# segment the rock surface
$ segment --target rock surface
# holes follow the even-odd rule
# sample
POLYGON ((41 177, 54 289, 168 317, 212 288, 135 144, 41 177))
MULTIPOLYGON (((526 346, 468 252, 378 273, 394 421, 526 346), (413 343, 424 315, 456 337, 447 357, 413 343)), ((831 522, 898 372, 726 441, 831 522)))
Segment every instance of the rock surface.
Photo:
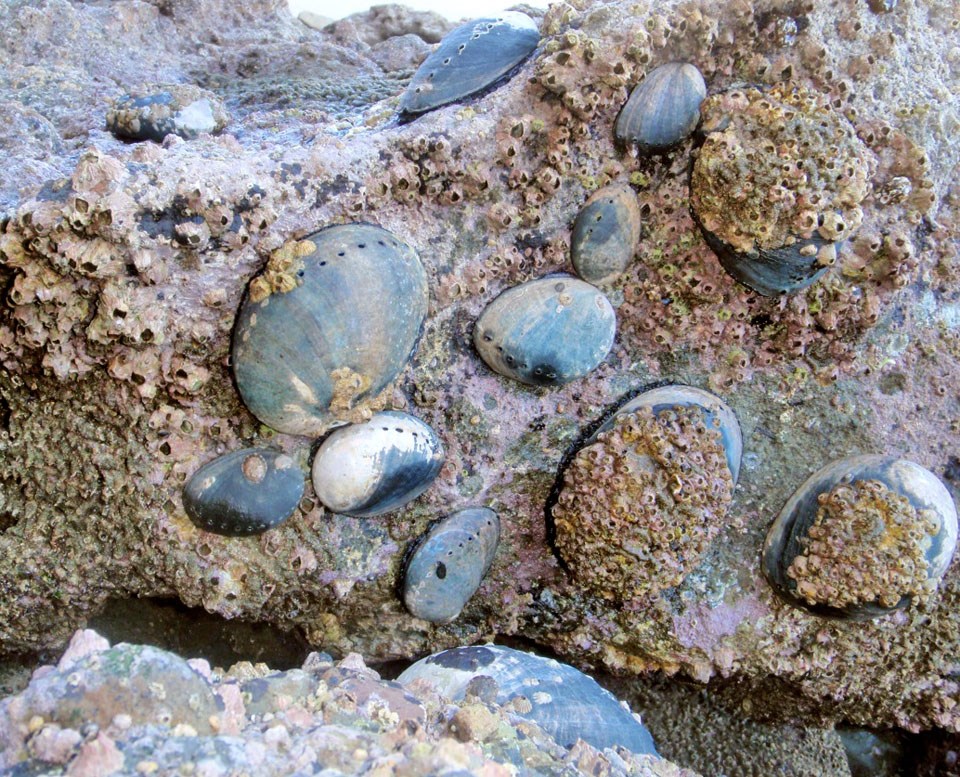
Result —
POLYGON ((696 777, 696 773, 654 756, 638 755, 618 747, 599 750, 579 740, 572 748, 561 747, 536 724, 512 713, 506 707, 470 696, 454 704, 422 681, 405 686, 383 680, 354 653, 335 665, 326 655, 312 653, 302 668, 276 673, 263 664, 237 664, 225 673, 200 660, 189 661, 154 648, 123 643, 113 647, 91 630, 76 633, 58 665, 39 668, 25 691, 0 702, 0 768, 15 774, 118 775, 231 774, 246 770, 273 775, 435 774, 464 773, 500 777, 520 772, 531 775, 630 775, 634 777, 696 777))
MULTIPOLYGON (((109 599, 164 595, 224 616, 296 628, 316 648, 380 659, 406 658, 499 635, 520 635, 583 667, 730 679, 743 700, 776 698, 773 718, 960 731, 960 575, 953 564, 932 601, 863 625, 822 620, 780 603, 760 575, 759 552, 767 526, 797 485, 826 461, 858 453, 893 453, 917 460, 958 492, 960 417, 960 189, 958 9, 948 0, 902 5, 878 15, 862 0, 820 4, 768 0, 569 3, 556 5, 540 20, 541 46, 511 81, 486 95, 398 126, 392 119, 409 71, 384 70, 364 46, 299 24, 275 0, 238 4, 206 0, 93 3, 13 0, 0 6, 0 127, 0 219, 0 586, 0 644, 6 653, 57 648, 109 599), (306 470, 313 441, 274 433, 251 417, 234 390, 227 360, 231 331, 246 283, 282 245, 332 222, 373 221, 418 248, 430 279, 431 308, 416 356, 387 400, 436 428, 449 455, 437 481, 418 501, 382 519, 362 520, 325 513, 309 495, 286 525, 256 538, 221 538, 196 530, 179 503, 182 484, 204 460, 241 446, 268 443, 287 452, 306 470), (792 297, 761 298, 726 276, 686 209, 693 139, 654 164, 615 147, 611 126, 641 73, 677 58, 697 64, 712 94, 734 83, 794 83, 826 95, 877 158, 860 228, 822 280, 792 297), (744 463, 726 527, 681 584, 626 608, 606 602, 574 583, 552 551, 543 512, 563 458, 624 396, 664 379, 712 388, 735 408, 744 430, 744 463), (570 226, 590 192, 613 181, 632 184, 646 221, 636 259, 609 291, 619 322, 615 347, 590 378, 551 390, 523 386, 488 371, 470 346, 472 324, 489 301, 508 286, 569 267, 570 226), (433 520, 462 506, 495 508, 502 520, 502 546, 480 589, 453 624, 429 625, 410 616, 395 593, 404 550, 433 520), (223 98, 233 120, 221 136, 126 145, 103 130, 108 101, 141 83, 193 83, 223 98)), ((403 24, 367 30, 373 41, 417 30, 403 24)), ((107 732, 83 745, 115 759, 107 732)))

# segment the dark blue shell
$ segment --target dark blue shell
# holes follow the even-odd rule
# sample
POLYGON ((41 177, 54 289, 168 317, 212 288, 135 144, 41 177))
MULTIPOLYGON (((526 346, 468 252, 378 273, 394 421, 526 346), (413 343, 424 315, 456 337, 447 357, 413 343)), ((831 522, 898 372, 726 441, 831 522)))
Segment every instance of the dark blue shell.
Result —
POLYGON ((401 119, 407 119, 482 91, 508 77, 536 48, 540 36, 536 25, 531 18, 521 12, 506 12, 495 18, 483 18, 461 25, 446 35, 437 48, 420 66, 401 98, 399 109, 401 119))
POLYGON ((340 428, 331 433, 317 451, 312 467, 312 479, 317 496, 326 507, 335 513, 361 517, 375 516, 398 508, 417 497, 427 489, 439 473, 444 461, 444 450, 441 442, 431 427, 420 419, 402 412, 390 411, 375 414, 369 421, 340 428))
POLYGON ((906 596, 893 608, 882 607, 878 602, 840 608, 821 604, 810 604, 796 593, 796 582, 786 574, 794 559, 802 552, 801 541, 815 521, 819 507, 818 496, 830 491, 841 482, 874 480, 907 498, 915 509, 937 517, 939 528, 924 553, 928 564, 928 579, 937 580, 947 571, 957 545, 958 533, 957 510, 949 491, 935 475, 914 462, 890 456, 862 455, 838 460, 826 465, 808 478, 790 498, 768 531, 763 548, 762 565, 766 577, 779 596, 792 605, 824 617, 857 621, 871 619, 906 606, 911 600, 906 596))
POLYGON ((492 678, 498 686, 496 702, 502 705, 518 695, 527 698, 532 708, 529 713, 514 712, 537 723, 562 746, 570 748, 579 738, 599 749, 620 746, 639 754, 657 755, 652 737, 643 725, 610 693, 599 686, 594 680, 573 667, 529 653, 498 645, 486 645, 454 648, 424 658, 407 668, 397 679, 403 685, 419 678, 430 682, 440 693, 455 702, 463 699, 467 685, 474 677, 485 676, 492 678))
POLYGON ((187 514, 197 527, 207 531, 227 536, 245 536, 261 533, 280 524, 292 515, 298 506, 304 490, 304 475, 293 459, 279 452, 261 448, 252 448, 230 452, 209 462, 196 471, 184 487, 183 502, 187 514))
POLYGON ((659 66, 652 71, 635 87, 615 122, 615 135, 620 142, 635 144, 641 154, 661 153, 674 147, 692 133, 700 119, 700 106, 706 95, 706 86, 702 74, 693 64, 674 62, 659 66))
POLYGON ((316 436, 345 419, 348 409, 374 397, 399 374, 414 351, 427 311, 428 295, 426 273, 415 251, 389 232, 371 224, 359 223, 330 227, 300 241, 313 244, 312 252, 303 257, 298 286, 288 293, 276 292, 257 302, 247 296, 237 316, 232 345, 232 362, 238 388, 245 405, 265 424, 285 433, 316 436))
POLYGON ((161 143, 167 135, 177 135, 185 139, 192 139, 203 133, 215 133, 221 131, 226 125, 228 118, 222 103, 211 93, 191 85, 174 85, 156 92, 124 95, 115 101, 107 113, 106 120, 107 129, 119 137, 134 140, 150 140, 161 143))
POLYGON ((571 243, 571 259, 576 272, 583 280, 595 285, 610 282, 626 269, 633 256, 640 238, 641 216, 635 192, 628 186, 621 184, 605 187, 595 192, 586 202, 577 217, 573 229, 571 243))
POLYGON ((600 434, 613 428, 617 417, 623 414, 633 412, 641 407, 648 407, 654 414, 676 407, 688 407, 695 406, 703 409, 707 424, 714 426, 720 433, 725 453, 734 484, 737 482, 742 458, 743 444, 741 429, 734 411, 720 398, 708 391, 695 387, 677 384, 671 384, 646 391, 638 395, 623 405, 595 431, 585 444, 589 445, 595 442, 600 434))
POLYGON ((606 297, 592 285, 568 275, 558 274, 524 283, 503 292, 487 306, 474 326, 474 343, 481 357, 496 372, 527 384, 543 386, 561 385, 583 377, 599 365, 612 347, 616 329, 615 312, 606 297))
POLYGON ((448 516, 430 531, 408 560, 404 580, 403 597, 408 610, 416 617, 436 623, 446 623, 455 619, 476 591, 493 560, 500 535, 499 515, 487 508, 467 508, 448 516))

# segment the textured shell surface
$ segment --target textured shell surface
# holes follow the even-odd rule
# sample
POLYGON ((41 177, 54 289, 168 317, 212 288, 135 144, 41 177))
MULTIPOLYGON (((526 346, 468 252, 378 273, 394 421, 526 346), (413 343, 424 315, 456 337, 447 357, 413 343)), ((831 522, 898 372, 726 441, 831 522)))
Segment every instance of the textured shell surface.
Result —
POLYGON ((816 518, 820 497, 841 483, 875 481, 907 499, 912 507, 932 523, 932 530, 921 545, 928 580, 935 584, 947 570, 957 545, 958 520, 956 507, 948 489, 932 472, 909 460, 884 455, 862 455, 841 459, 830 463, 809 477, 789 499, 769 529, 764 544, 762 562, 764 573, 777 594, 790 604, 821 616, 853 620, 864 620, 880 616, 908 605, 911 598, 905 596, 893 607, 883 607, 878 602, 854 604, 842 607, 808 603, 798 595, 796 582, 787 574, 791 564, 802 551, 802 538, 806 537, 816 518))
POLYGON ((600 364, 611 349, 616 331, 616 315, 608 299, 592 285, 568 275, 558 274, 524 283, 504 291, 486 307, 474 326, 474 343, 481 357, 495 372, 527 384, 542 386, 561 385, 585 376, 600 364))
POLYGON ((416 617, 436 623, 446 623, 455 619, 476 591, 493 560, 500 535, 500 522, 497 513, 488 508, 467 508, 451 514, 431 529, 410 556, 406 566, 403 589, 403 597, 408 610, 416 617))
POLYGON ((466 23, 448 33, 433 53, 421 64, 400 100, 400 118, 409 118, 486 90, 509 76, 513 70, 532 54, 540 39, 536 23, 528 16, 520 12, 506 12, 494 18, 483 18, 466 23))
POLYGON ((196 526, 207 531, 227 536, 245 536, 261 533, 280 524, 294 513, 304 492, 304 475, 293 459, 280 452, 262 448, 252 448, 230 452, 210 461, 195 472, 183 489, 183 503, 187 514, 196 526))
POLYGON ((670 384, 645 391, 625 403, 589 437, 584 446, 594 443, 600 434, 613 428, 616 418, 621 415, 633 412, 642 407, 648 407, 655 413, 675 407, 700 407, 704 412, 708 424, 714 425, 719 431, 734 484, 737 482, 742 458, 743 447, 742 432, 735 413, 725 401, 708 391, 696 387, 677 384, 670 384))
POLYGON ((621 746, 639 754, 657 754, 653 740, 646 728, 610 693, 577 669, 548 658, 502 646, 489 644, 454 648, 431 655, 411 665, 397 679, 403 685, 419 678, 428 681, 443 695, 454 701, 462 699, 469 682, 478 676, 492 677, 498 687, 496 702, 501 705, 519 696, 529 701, 529 712, 520 712, 515 705, 516 714, 536 722, 562 746, 569 747, 580 738, 598 749, 621 746))
POLYGON ((706 84, 698 68, 690 63, 672 62, 659 66, 652 71, 636 86, 619 114, 615 124, 615 135, 620 142, 636 144, 641 154, 661 153, 676 146, 693 132, 700 118, 700 106, 706 95, 706 84))
POLYGON ((326 507, 336 513, 360 517, 368 517, 391 511, 414 499, 426 490, 438 474, 444 459, 443 445, 431 427, 416 417, 402 412, 388 411, 375 414, 369 421, 340 428, 332 432, 318 449, 312 465, 312 479, 317 496, 326 507))
POLYGON ((315 436, 350 418, 349 411, 374 397, 398 376, 415 349, 427 311, 428 290, 425 270, 414 250, 385 229, 370 224, 358 223, 329 227, 297 243, 300 249, 288 275, 292 291, 275 291, 261 298, 249 292, 239 311, 233 335, 232 362, 238 388, 245 405, 263 423, 285 433, 315 436))
POLYGON ((167 135, 173 134, 186 139, 194 139, 202 133, 217 133, 227 125, 228 117, 222 102, 211 92, 192 85, 171 85, 150 93, 136 93, 124 95, 115 101, 106 114, 106 127, 118 137, 136 140, 150 140, 161 143, 167 135))
POLYGON ((576 272, 583 280, 596 285, 610 282, 625 270, 632 258, 640 238, 641 226, 641 216, 636 194, 628 185, 616 184, 599 189, 588 199, 579 213, 574 224, 571 243, 571 259, 576 272))
POLYGON ((777 248, 756 248, 747 252, 735 249, 705 227, 693 212, 693 218, 700 228, 705 241, 717 257, 726 272, 740 283, 765 296, 776 296, 783 293, 790 294, 816 283, 831 267, 820 259, 822 250, 834 254, 842 245, 815 235, 809 238, 799 238, 789 245, 777 248))

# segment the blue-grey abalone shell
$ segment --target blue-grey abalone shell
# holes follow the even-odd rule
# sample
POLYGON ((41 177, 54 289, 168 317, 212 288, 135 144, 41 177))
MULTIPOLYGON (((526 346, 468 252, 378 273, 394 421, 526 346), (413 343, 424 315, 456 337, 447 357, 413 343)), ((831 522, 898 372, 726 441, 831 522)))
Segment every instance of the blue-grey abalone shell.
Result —
POLYGON ((280 524, 292 515, 298 506, 304 490, 304 475, 293 459, 280 452, 262 448, 250 448, 227 453, 209 462, 196 471, 184 487, 182 496, 185 511, 196 526, 206 531, 227 536, 245 536, 261 533, 280 524))
POLYGON ((652 737, 643 725, 610 693, 602 688, 591 678, 571 666, 533 654, 501 646, 489 644, 454 648, 431 655, 411 665, 397 679, 403 685, 419 678, 430 682, 440 694, 454 701, 463 700, 467 685, 474 678, 484 676, 492 678, 497 684, 496 702, 501 705, 520 695, 530 702, 530 712, 522 713, 514 706, 514 713, 537 723, 562 746, 570 748, 579 738, 599 749, 621 746, 637 754, 657 754, 652 737))
POLYGON ((673 62, 659 66, 652 71, 636 86, 619 114, 615 124, 615 135, 619 141, 636 145, 641 154, 663 153, 677 145, 692 133, 700 119, 700 106, 706 95, 706 85, 700 71, 691 63, 673 62))
POLYGON ((481 357, 496 372, 527 384, 542 386, 561 385, 583 377, 599 365, 612 348, 616 329, 616 315, 608 299, 592 285, 568 275, 558 274, 524 283, 503 292, 487 306, 474 326, 474 343, 481 357))
POLYGON ((593 433, 584 446, 594 443, 602 432, 612 429, 618 416, 636 411, 639 407, 648 407, 654 414, 676 407, 688 407, 695 406, 702 409, 707 423, 719 431, 733 482, 737 483, 742 458, 743 446, 742 432, 735 413, 723 400, 710 392, 700 388, 678 384, 670 384, 645 391, 625 403, 593 433))
POLYGON ((431 426, 407 413, 388 411, 375 414, 369 421, 340 428, 331 433, 318 449, 312 467, 312 479, 317 496, 326 507, 335 513, 361 517, 378 515, 398 508, 417 497, 429 487, 441 469, 444 459, 444 448, 431 426))
POLYGON ((476 591, 493 560, 500 535, 500 524, 498 514, 487 508, 467 508, 454 513, 434 526, 414 551, 407 562, 403 588, 403 597, 408 610, 416 617, 436 623, 446 623, 455 619, 476 591))
POLYGON ((420 114, 486 90, 509 76, 536 48, 540 36, 536 25, 530 17, 520 12, 505 12, 498 17, 478 19, 459 26, 445 36, 435 51, 421 64, 401 98, 399 109, 401 119, 410 119, 420 114))
POLYGON ((599 189, 586 202, 577 217, 573 227, 571 243, 571 259, 576 272, 584 281, 596 285, 610 282, 623 272, 631 261, 640 238, 641 226, 641 216, 636 194, 627 184, 616 184, 599 189))
POLYGON ((796 594, 796 582, 787 575, 787 571, 795 558, 802 552, 801 541, 815 521, 819 507, 818 496, 830 492, 838 483, 868 480, 877 481, 893 491, 907 498, 913 508, 935 518, 939 528, 924 549, 928 580, 938 581, 945 573, 952 559, 958 541, 958 521, 957 510, 949 490, 934 474, 914 462, 893 456, 875 455, 863 455, 849 457, 832 462, 811 475, 789 499, 769 529, 763 547, 762 563, 764 574, 778 595, 792 605, 824 617, 858 621, 871 619, 906 606, 911 598, 905 597, 892 609, 876 603, 853 605, 841 608, 820 604, 811 604, 796 594))
POLYGON ((372 224, 356 223, 330 227, 299 241, 313 249, 302 257, 296 288, 287 292, 277 291, 256 302, 248 293, 237 316, 232 345, 232 364, 239 392, 248 409, 266 425, 286 433, 315 436, 350 418, 350 410, 373 398, 399 374, 414 351, 427 312, 428 296, 426 273, 415 251, 388 231, 372 224))

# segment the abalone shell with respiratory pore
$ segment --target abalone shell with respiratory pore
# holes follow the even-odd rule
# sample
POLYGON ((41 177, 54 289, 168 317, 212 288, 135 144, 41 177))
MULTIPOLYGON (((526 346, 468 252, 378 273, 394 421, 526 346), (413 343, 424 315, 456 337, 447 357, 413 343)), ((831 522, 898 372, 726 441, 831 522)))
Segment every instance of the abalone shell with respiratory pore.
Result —
POLYGON ((250 448, 227 453, 207 463, 197 470, 185 485, 182 496, 185 510, 194 524, 203 530, 226 536, 247 536, 261 533, 280 524, 295 512, 304 491, 304 474, 292 458, 278 451, 262 448, 250 448))
POLYGON ((414 249, 389 232, 372 224, 358 223, 329 227, 295 243, 286 255, 287 260, 255 278, 238 314, 232 342, 232 363, 238 389, 246 406, 262 422, 278 431, 316 437, 331 427, 356 418, 352 412, 374 398, 398 376, 415 349, 427 311, 428 295, 426 273, 414 249))
POLYGON ((612 348, 616 329, 616 315, 608 299, 592 285, 566 274, 554 274, 507 289, 491 302, 478 318, 474 328, 474 346, 487 365, 500 374, 527 384, 542 386, 558 386, 583 377, 599 365, 612 348))
POLYGON ((620 746, 638 754, 657 755, 653 739, 645 727, 609 692, 579 670, 551 659, 503 646, 490 644, 454 648, 431 655, 409 666, 397 679, 403 685, 420 678, 433 685, 440 694, 456 702, 464 698, 467 686, 473 678, 484 676, 492 678, 497 685, 496 703, 502 705, 517 697, 524 697, 530 704, 513 706, 513 712, 536 723, 562 746, 571 747, 579 738, 599 749, 620 746), (528 706, 529 712, 519 711, 528 706))
POLYGON ((571 260, 578 275, 589 283, 597 285, 611 282, 627 268, 633 256, 640 238, 641 228, 641 215, 635 192, 627 184, 616 184, 599 189, 588 199, 579 213, 574 224, 571 241, 571 260))
POLYGON ((500 522, 497 513, 488 508, 467 508, 454 513, 434 526, 412 553, 406 565, 403 589, 403 598, 408 610, 416 617, 436 623, 447 623, 457 618, 468 600, 474 595, 493 560, 500 535, 500 522))
POLYGON ((326 507, 335 513, 360 517, 370 517, 394 510, 413 500, 426 490, 440 471, 444 460, 443 446, 433 429, 420 419, 403 412, 389 411, 375 414, 369 421, 334 430, 319 447, 312 465, 312 479, 317 496, 326 507))
POLYGON ((665 152, 676 146, 692 133, 700 119, 700 106, 706 96, 706 84, 698 68, 694 64, 679 62, 670 62, 655 68, 634 88, 615 122, 615 135, 620 142, 636 144, 640 153, 646 155, 665 152))
POLYGON ((505 79, 535 50, 540 38, 536 23, 523 12, 505 12, 495 18, 483 18, 468 22, 454 29, 443 38, 438 47, 419 67, 401 98, 399 110, 401 120, 409 120, 423 113, 483 91, 505 79))

